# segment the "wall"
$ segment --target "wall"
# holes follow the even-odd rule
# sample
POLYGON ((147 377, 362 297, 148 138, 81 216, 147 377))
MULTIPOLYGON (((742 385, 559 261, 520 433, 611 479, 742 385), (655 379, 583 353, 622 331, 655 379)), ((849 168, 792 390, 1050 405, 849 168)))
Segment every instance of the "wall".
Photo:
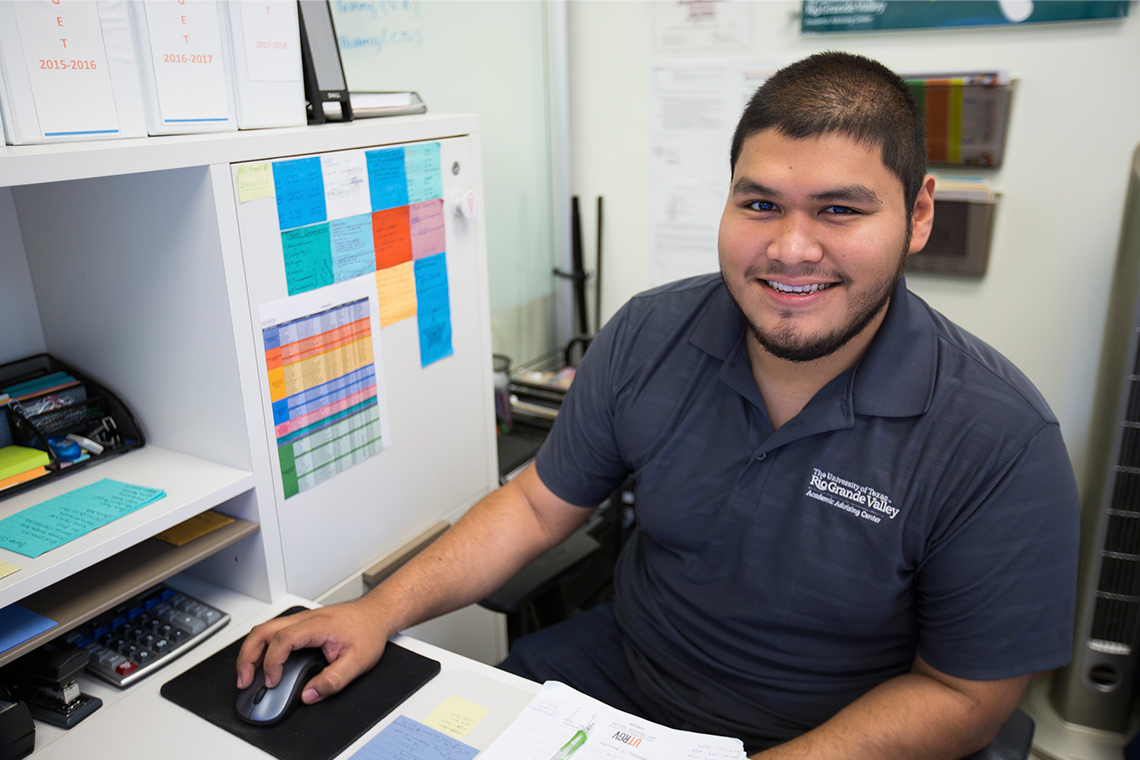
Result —
MULTIPOLYGON (((911 72, 1006 68, 1017 79, 1005 165, 990 175, 993 185, 1002 192, 988 273, 981 281, 909 274, 908 285, 943 313, 1003 352, 1035 382, 1057 414, 1082 489, 1093 391, 1106 315, 1107 294, 1118 245, 1130 158, 1140 139, 1140 8, 1123 21, 1013 28, 806 36, 799 34, 798 2, 753 3, 751 49, 730 54, 745 58, 789 62, 821 50, 839 49, 874 57, 895 70, 911 72)), ((701 54, 661 55, 652 49, 652 3, 582 0, 569 4, 572 192, 586 198, 583 226, 586 251, 594 251, 593 197, 605 196, 603 320, 631 296, 649 286, 648 209, 649 64, 658 58, 700 59, 701 54)))
POLYGON ((334 0, 332 4, 348 84, 351 90, 416 90, 434 113, 477 113, 480 119, 484 152, 484 189, 494 347, 518 360, 527 360, 553 348, 553 281, 554 253, 551 186, 545 3, 527 2, 429 0, 400 2, 349 2, 334 0))
MULTIPOLYGON (((3 333, 2 351, 0 355, 0 364, 47 351, 22 239, 19 235, 0 236, 0 329, 3 333)), ((19 229, 11 188, 0 188, 0 229, 11 230, 19 229)))

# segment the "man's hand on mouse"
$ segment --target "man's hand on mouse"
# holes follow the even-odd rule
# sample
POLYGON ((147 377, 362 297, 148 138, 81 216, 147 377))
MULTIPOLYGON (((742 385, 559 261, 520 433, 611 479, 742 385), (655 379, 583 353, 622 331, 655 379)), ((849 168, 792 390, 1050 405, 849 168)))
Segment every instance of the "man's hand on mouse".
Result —
POLYGON ((257 667, 262 665, 268 689, 275 687, 281 678, 283 664, 291 651, 319 646, 330 664, 305 685, 301 700, 306 704, 312 704, 337 693, 358 676, 373 667, 379 660, 387 640, 379 629, 376 614, 362 599, 353 602, 321 608, 271 620, 253 628, 244 641, 237 659, 237 687, 243 689, 250 685, 257 667))

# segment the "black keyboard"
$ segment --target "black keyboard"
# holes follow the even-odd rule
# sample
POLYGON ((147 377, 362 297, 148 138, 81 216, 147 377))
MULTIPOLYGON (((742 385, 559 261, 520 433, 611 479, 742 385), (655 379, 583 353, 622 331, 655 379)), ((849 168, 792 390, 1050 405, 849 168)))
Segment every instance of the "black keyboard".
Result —
POLYGON ((66 641, 89 650, 91 656, 86 671, 119 687, 125 687, 158 669, 203 641, 229 622, 230 615, 164 584, 159 584, 74 630, 65 637, 66 641))

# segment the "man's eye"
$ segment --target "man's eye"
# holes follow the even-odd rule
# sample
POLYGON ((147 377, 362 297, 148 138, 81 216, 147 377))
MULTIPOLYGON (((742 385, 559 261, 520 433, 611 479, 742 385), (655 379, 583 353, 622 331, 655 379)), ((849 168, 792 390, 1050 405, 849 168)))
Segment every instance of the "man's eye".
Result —
POLYGON ((834 205, 830 205, 823 210, 827 213, 838 215, 854 215, 860 213, 857 211, 849 207, 834 205))
POLYGON ((763 212, 777 210, 777 206, 769 201, 754 201, 749 204, 750 209, 763 212))

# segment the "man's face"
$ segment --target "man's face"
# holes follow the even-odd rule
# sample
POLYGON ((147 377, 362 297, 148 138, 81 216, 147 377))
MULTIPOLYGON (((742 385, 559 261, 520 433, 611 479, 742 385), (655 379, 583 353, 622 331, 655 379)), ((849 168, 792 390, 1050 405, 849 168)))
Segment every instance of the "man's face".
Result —
MULTIPOLYGON (((803 362, 830 355, 873 323, 886 305, 902 270, 907 255, 922 248, 929 234, 929 222, 916 212, 917 228, 911 233, 911 210, 906 208, 902 182, 882 164, 879 151, 839 134, 794 140, 771 128, 746 138, 736 165, 719 233, 719 258, 723 279, 761 346, 780 358, 803 362)), ((924 208, 934 184, 928 177, 916 208, 924 208)))

